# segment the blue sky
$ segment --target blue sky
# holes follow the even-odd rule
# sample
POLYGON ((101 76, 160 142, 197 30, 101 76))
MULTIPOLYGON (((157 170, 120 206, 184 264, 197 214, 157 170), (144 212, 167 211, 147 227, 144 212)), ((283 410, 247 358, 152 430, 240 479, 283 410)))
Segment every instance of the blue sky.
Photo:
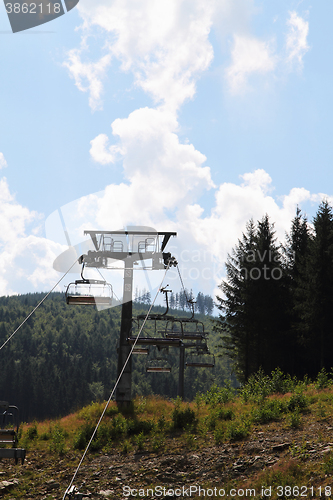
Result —
POLYGON ((298 1, 262 2, 255 0, 140 0, 81 0, 76 8, 56 20, 25 32, 12 34, 4 5, 0 3, 0 61, 2 76, 0 83, 0 295, 48 290, 60 276, 51 266, 54 260, 66 247, 57 211, 61 206, 73 245, 82 241, 84 228, 116 230, 127 225, 147 225, 159 230, 178 231, 178 238, 171 243, 182 267, 187 287, 213 295, 222 277, 226 255, 237 242, 249 218, 260 219, 266 211, 275 223, 277 235, 282 239, 298 204, 311 219, 324 196, 332 201, 331 173, 332 153, 332 31, 330 26, 333 10, 332 3, 298 1))

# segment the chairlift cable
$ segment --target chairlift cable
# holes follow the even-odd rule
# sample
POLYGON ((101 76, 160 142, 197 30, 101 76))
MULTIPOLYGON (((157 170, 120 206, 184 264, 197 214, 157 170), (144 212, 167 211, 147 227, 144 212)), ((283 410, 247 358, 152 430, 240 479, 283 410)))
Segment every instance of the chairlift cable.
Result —
POLYGON ((170 262, 169 262, 165 271, 163 278, 152 303, 148 311, 140 329, 138 333, 132 346, 131 350, 126 359, 122 369, 117 379, 107 402, 92 435, 88 443, 69 485, 65 492, 62 500, 65 500, 67 495, 70 491, 73 485, 74 481, 81 466, 92 442, 97 432, 99 426, 102 420, 109 405, 117 387, 126 367, 136 345, 140 335, 147 320, 156 300, 159 293, 161 289, 167 272, 170 266, 170 262))
MULTIPOLYGON (((188 304, 191 304, 190 300, 187 295, 183 280, 180 272, 179 266, 177 263, 177 269, 178 273, 181 283, 186 300, 188 304)), ((194 309, 193 310, 194 312, 194 309)))
POLYGON ((103 279, 105 281, 106 281, 104 277, 98 268, 96 268, 96 269, 100 275, 103 279))
MULTIPOLYGON (((113 296, 114 294, 119 303, 121 302, 117 295, 113 289, 112 287, 113 296)), ((104 280, 106 281, 100 270, 97 268, 96 269, 99 273, 100 275, 103 279, 104 280)))
POLYGON ((0 348, 0 352, 1 351, 3 347, 7 344, 20 329, 33 314, 53 291, 63 279, 71 270, 77 262, 77 258, 74 263, 71 266, 66 272, 58 281, 54 286, 44 297, 30 313, 24 320, 8 338, 2 345, 0 348))

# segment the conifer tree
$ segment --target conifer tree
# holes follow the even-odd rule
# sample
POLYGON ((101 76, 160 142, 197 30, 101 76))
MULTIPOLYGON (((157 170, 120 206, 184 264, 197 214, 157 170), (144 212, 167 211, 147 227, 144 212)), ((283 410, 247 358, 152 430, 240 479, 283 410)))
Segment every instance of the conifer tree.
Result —
POLYGON ((226 265, 227 279, 219 286, 225 297, 217 297, 219 304, 219 309, 226 314, 220 317, 219 327, 224 331, 227 326, 228 334, 222 337, 228 355, 234 360, 237 372, 241 380, 247 380, 250 374, 261 368, 268 374, 277 366, 283 368, 284 356, 284 336, 286 328, 286 319, 284 314, 285 298, 285 276, 280 249, 277 245, 273 227, 266 214, 260 222, 255 226, 252 219, 247 223, 246 232, 228 257, 226 265))
POLYGON ((320 205, 313 222, 314 234, 309 242, 309 250, 306 265, 306 271, 302 276, 299 288, 302 293, 302 297, 300 309, 301 319, 301 339, 307 353, 306 364, 308 375, 315 375, 324 367, 329 370, 333 364, 333 337, 332 332, 333 316, 333 210, 327 201, 323 201, 320 205))
POLYGON ((255 229, 253 220, 250 220, 246 227, 246 232, 228 257, 226 264, 227 279, 219 286, 225 298, 217 296, 218 307, 224 314, 220 315, 219 321, 215 326, 222 331, 222 339, 227 355, 233 360, 236 372, 241 379, 246 381, 253 369, 250 363, 252 347, 251 310, 251 282, 246 275, 250 272, 251 265, 248 260, 249 255, 255 250, 255 229))
POLYGON ((301 339, 302 335, 302 325, 301 316, 305 297, 303 284, 307 282, 307 271, 306 273, 308 251, 310 239, 310 234, 307 219, 301 212, 297 206, 296 215, 292 221, 290 233, 286 235, 286 244, 284 248, 285 265, 288 293, 288 304, 287 313, 289 316, 289 328, 287 336, 286 361, 287 371, 292 374, 304 375, 304 353, 301 339))

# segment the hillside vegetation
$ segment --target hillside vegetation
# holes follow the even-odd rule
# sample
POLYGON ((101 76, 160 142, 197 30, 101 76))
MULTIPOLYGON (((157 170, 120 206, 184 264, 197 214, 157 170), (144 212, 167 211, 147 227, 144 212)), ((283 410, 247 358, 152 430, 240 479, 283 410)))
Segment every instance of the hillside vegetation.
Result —
MULTIPOLYGON (((121 308, 117 307, 99 312, 92 306, 67 306, 64 294, 53 292, 0 353, 0 400, 5 400, 20 407, 21 418, 25 421, 63 416, 93 401, 108 399, 116 379, 117 365, 117 343, 120 331, 121 308)), ((176 348, 171 348, 166 356, 169 364, 172 368, 171 374, 146 374, 145 367, 147 360, 145 356, 138 356, 133 359, 132 386, 134 395, 162 395, 168 397, 177 397, 179 352, 176 348)), ((16 329, 43 297, 43 294, 30 294, 0 298, 0 345, 16 329)), ((221 385, 230 378, 230 370, 225 358, 216 357, 216 365, 213 370, 189 368, 185 369, 185 399, 192 400, 196 393, 208 390, 213 383, 221 385)), ((218 335, 212 332, 208 343, 211 350, 216 352, 216 346, 219 342, 218 335)), ((204 322, 206 331, 212 331, 210 316, 197 315, 204 322)), ((133 316, 149 310, 147 305, 133 307, 133 316)), ((185 316, 184 311, 172 310, 171 313, 177 316, 185 316)), ((155 311, 160 312, 165 309, 156 307, 155 311)))
MULTIPOLYGON (((312 384, 309 380, 298 381, 275 370, 270 377, 260 372, 251 377, 241 390, 213 387, 190 403, 158 397, 137 397, 127 412, 120 412, 115 403, 111 403, 75 482, 89 498, 124 498, 124 488, 145 490, 159 486, 171 489, 194 486, 217 492, 214 498, 224 498, 227 494, 235 498, 270 499, 321 498, 332 498, 333 448, 332 421, 333 417, 333 389, 331 377, 323 370, 312 384)), ((101 413, 103 404, 94 403, 62 419, 24 424, 21 428, 20 445, 28 448, 25 466, 15 466, 3 461, 0 465, 0 486, 4 500, 18 498, 27 500, 61 498, 69 483, 92 431, 101 413)), ((203 498, 194 493, 191 498, 203 498)), ((137 498, 139 494, 130 496, 126 498, 137 498)))

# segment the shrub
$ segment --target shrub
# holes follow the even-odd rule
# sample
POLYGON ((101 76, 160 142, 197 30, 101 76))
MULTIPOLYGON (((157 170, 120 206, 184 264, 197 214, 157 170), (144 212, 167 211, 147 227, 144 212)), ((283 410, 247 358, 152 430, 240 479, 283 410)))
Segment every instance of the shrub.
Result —
POLYGON ((51 452, 55 452, 59 454, 60 456, 64 454, 66 433, 62 427, 58 424, 57 424, 52 428, 51 433, 51 435, 49 448, 51 452))
POLYGON ((246 421, 232 421, 228 426, 226 434, 226 437, 232 441, 234 441, 241 440, 245 438, 249 435, 250 427, 250 422, 245 420, 246 421))
POLYGON ((144 434, 145 433, 141 432, 136 436, 135 440, 137 445, 138 450, 141 451, 144 449, 144 445, 145 439, 144 434))
POLYGON ((277 400, 272 400, 268 401, 266 400, 261 404, 260 404, 258 408, 253 411, 252 416, 255 422, 264 424, 273 421, 278 421, 281 415, 286 409, 285 405, 281 401, 277 400))
POLYGON ((94 427, 92 423, 88 422, 86 422, 77 432, 74 437, 73 445, 74 449, 76 449, 83 450, 87 445, 91 437, 94 430, 94 427))
POLYGON ((303 411, 307 408, 308 404, 308 401, 305 395, 301 392, 295 392, 290 398, 287 404, 287 406, 288 410, 292 412, 296 410, 303 411))
POLYGON ((129 453, 132 449, 132 446, 129 440, 125 440, 122 447, 122 453, 125 454, 129 453))
POLYGON ((290 413, 289 418, 289 424, 291 428, 296 428, 300 427, 301 423, 301 415, 298 408, 297 408, 292 412, 290 413))
POLYGON ((230 385, 226 385, 226 387, 218 387, 217 384, 213 384, 210 390, 205 394, 202 397, 206 404, 214 405, 222 403, 226 403, 234 399, 235 395, 235 391, 230 385))
POLYGON ((173 424, 175 429, 184 429, 188 426, 192 425, 196 423, 196 418, 195 413, 189 406, 184 410, 183 410, 177 407, 174 408, 172 415, 173 424))
POLYGON ((285 375, 278 367, 270 375, 266 375, 262 369, 259 369, 257 373, 251 375, 240 391, 241 395, 245 402, 252 398, 257 399, 263 399, 268 396, 277 393, 284 394, 288 392, 294 391, 296 387, 299 383, 296 377, 292 378, 289 374, 285 375))
POLYGON ((324 473, 327 475, 332 475, 333 473, 333 458, 332 454, 327 454, 329 455, 325 456, 324 461, 323 468, 324 466, 324 473))
POLYGON ((159 434, 154 434, 152 440, 152 449, 155 453, 161 451, 164 447, 165 443, 165 439, 163 435, 159 434))
POLYGON ((327 388, 330 384, 331 386, 331 381, 329 377, 329 374, 326 372, 325 368, 321 368, 323 369, 318 373, 316 381, 315 380, 315 385, 316 389, 322 389, 327 388))
POLYGON ((118 414, 112 419, 110 429, 110 438, 114 439, 118 439, 127 434, 127 422, 125 418, 122 414, 118 414))
POLYGON ((37 423, 35 421, 32 426, 27 429, 27 438, 28 440, 32 440, 37 439, 38 435, 37 423))
POLYGON ((224 441, 225 435, 225 428, 224 426, 220 426, 216 428, 214 432, 214 436, 215 442, 217 445, 222 443, 224 441))
POLYGON ((128 435, 134 435, 138 434, 142 432, 147 435, 154 427, 154 422, 152 421, 139 420, 133 419, 131 419, 127 421, 127 431, 128 435))

